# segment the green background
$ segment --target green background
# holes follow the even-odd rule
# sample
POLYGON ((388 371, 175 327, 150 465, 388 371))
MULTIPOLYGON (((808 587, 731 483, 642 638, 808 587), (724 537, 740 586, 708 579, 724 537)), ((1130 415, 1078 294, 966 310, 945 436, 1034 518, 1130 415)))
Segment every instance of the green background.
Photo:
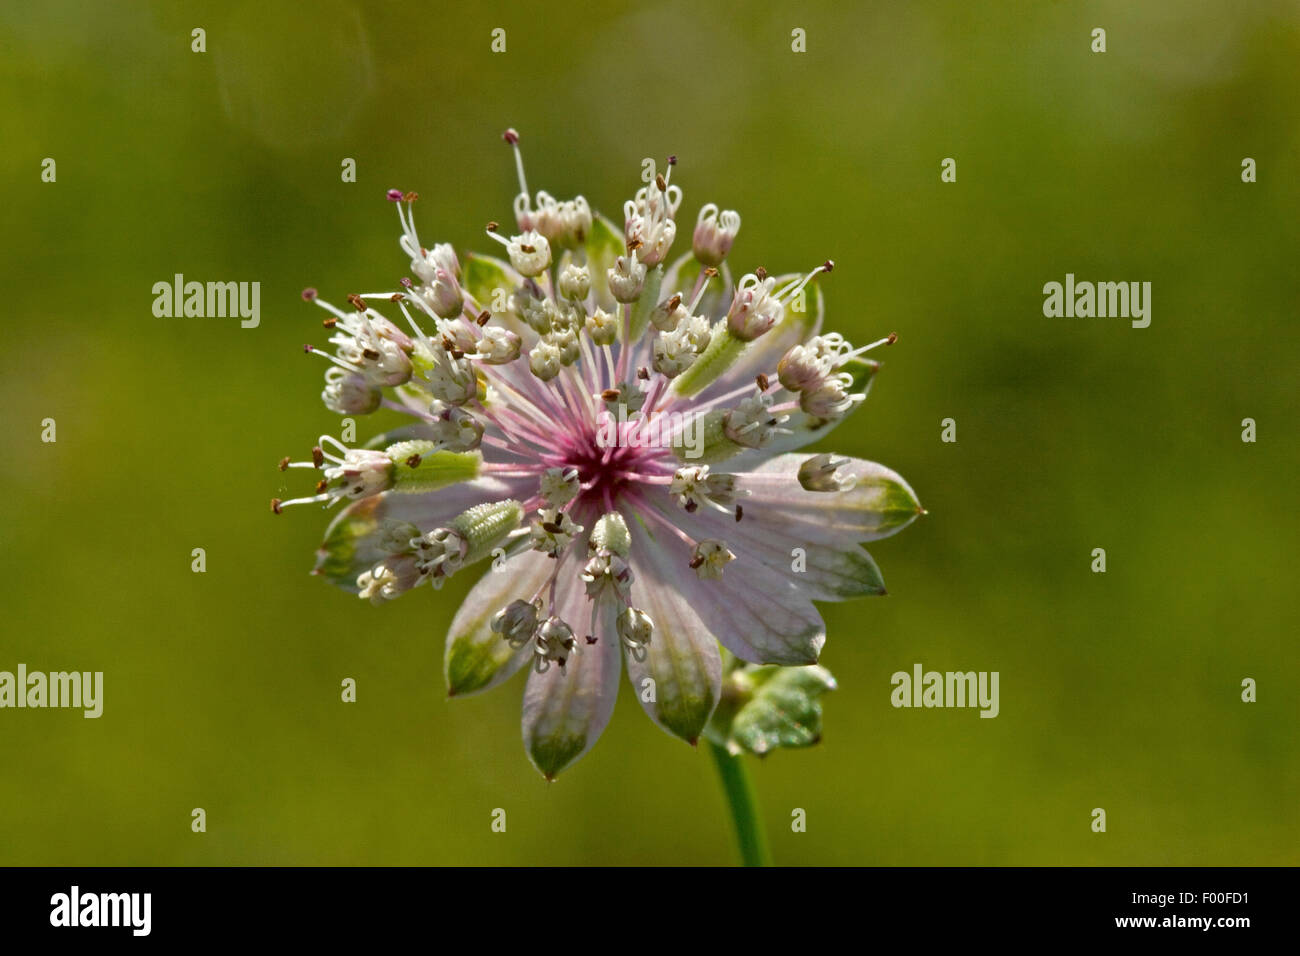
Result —
POLYGON ((618 215, 646 156, 679 155, 684 250, 698 206, 710 200, 744 214, 732 266, 790 271, 833 257, 827 321, 857 343, 898 331, 867 404, 827 445, 900 470, 932 513, 874 550, 891 596, 824 608, 829 636, 823 660, 837 676, 821 747, 751 761, 777 861, 812 864, 1294 864, 1299 862, 1295 546, 1300 31, 1294 3, 895 3, 395 4, 7 2, 0 10, 0 161, 4 190, 0 493, 0 669, 104 670, 105 713, 0 710, 0 864, 730 863, 735 853, 710 759, 653 727, 624 685, 614 718, 595 750, 550 786, 528 765, 519 737, 520 678, 482 697, 446 702, 440 677, 443 635, 468 579, 376 609, 307 576, 325 517, 307 508, 273 519, 266 502, 291 490, 274 464, 338 422, 318 401, 323 364, 300 355, 303 341, 322 341, 318 313, 297 298, 307 284, 333 299, 390 286, 406 268, 387 187, 418 190, 421 235, 481 250, 486 219, 509 220, 515 173, 500 130, 520 128, 531 185, 618 215), (1001 672, 1001 715, 892 709, 889 676, 913 665, 1001 672), (1081 279, 1152 281, 1152 323, 1043 317, 1041 286, 1070 272, 1081 279), (153 317, 151 286, 180 272, 192 280, 261 281, 262 323, 153 317), (358 680, 358 703, 339 703, 342 678, 358 680), (491 28, 507 29, 507 53, 489 53, 491 28), (1090 53, 1091 29, 1106 28, 1109 52, 1090 53), (1107 549, 1108 573, 1089 572, 1092 548, 1107 549), (957 158, 957 183, 940 183, 942 158, 957 158), (207 53, 190 52, 191 28, 207 29, 207 53), (1090 832, 1092 808, 1107 809, 1108 833, 1090 832), (192 807, 207 809, 207 833, 190 832, 192 807), (1258 703, 1240 702, 1242 678, 1258 681, 1258 703), (358 183, 341 183, 342 158, 356 158, 358 183), (57 159, 57 183, 40 182, 42 158, 57 159), (1258 421, 1258 443, 1240 441, 1242 418, 1258 421), (1240 181, 1244 156, 1258 161, 1258 183, 1240 181), (207 573, 190 572, 193 547, 207 549, 207 573), (939 441, 944 417, 957 420, 958 443, 939 441), (807 53, 790 52, 792 28, 807 30, 807 53), (39 441, 45 417, 57 419, 57 444, 39 441), (807 833, 791 833, 792 809, 807 810, 807 833), (506 834, 489 829, 496 807, 508 811, 506 834))

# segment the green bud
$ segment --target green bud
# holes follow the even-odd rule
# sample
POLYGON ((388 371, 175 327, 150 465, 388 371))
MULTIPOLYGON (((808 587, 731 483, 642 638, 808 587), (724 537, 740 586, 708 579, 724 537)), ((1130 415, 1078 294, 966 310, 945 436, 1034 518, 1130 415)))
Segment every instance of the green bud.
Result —
POLYGON ((712 331, 708 345, 694 362, 674 380, 672 388, 676 393, 685 396, 695 395, 714 381, 735 363, 749 343, 736 338, 723 322, 712 331))
POLYGON ((423 493, 477 478, 482 459, 478 452, 461 453, 438 450, 436 444, 425 439, 399 442, 386 448, 385 453, 394 463, 393 489, 401 493, 423 493))
POLYGON ((604 549, 626 559, 630 550, 630 535, 623 517, 617 512, 608 512, 600 517, 594 525, 589 541, 589 548, 593 551, 604 549))
POLYGON ((524 512, 520 502, 511 499, 486 503, 475 506, 464 512, 451 522, 449 527, 458 533, 469 545, 462 563, 471 563, 487 556, 507 539, 510 533, 519 527, 524 517, 524 512))

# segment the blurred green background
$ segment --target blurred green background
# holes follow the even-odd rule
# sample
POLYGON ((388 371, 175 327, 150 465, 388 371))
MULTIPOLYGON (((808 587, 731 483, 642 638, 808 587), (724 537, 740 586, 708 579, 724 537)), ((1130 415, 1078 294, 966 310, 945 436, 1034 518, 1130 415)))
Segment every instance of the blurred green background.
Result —
POLYGON ((0 710, 0 864, 711 864, 736 858, 711 760, 654 728, 624 685, 613 721, 594 751, 549 786, 528 764, 519 738, 520 678, 485 696, 447 703, 440 674, 444 630, 470 579, 377 610, 306 575, 326 519, 307 508, 273 519, 266 501, 288 490, 274 463, 338 422, 318 401, 323 364, 300 355, 320 319, 297 295, 308 284, 332 299, 388 286, 406 269, 385 188, 418 189, 421 235, 479 249, 486 219, 508 220, 516 181, 501 129, 520 128, 531 185, 618 215, 646 156, 679 155, 684 250, 698 206, 712 200, 745 216, 732 265, 794 270, 833 256, 828 323, 857 342, 899 332, 867 404, 827 447, 887 463, 909 479, 931 515, 873 550, 892 593, 886 599, 823 607, 830 634, 822 660, 838 676, 821 747, 751 761, 777 861, 795 864, 1296 864, 1300 859, 1295 553, 1300 24, 1295 3, 725 3, 697 0, 636 4, 67 3, 0 6, 0 122, 7 347, 0 354, 1 668, 104 670, 106 714, 0 710), (912 666, 1000 671, 1001 715, 892 709, 889 675, 912 666), (236 319, 155 319, 151 286, 180 272, 189 279, 261 281, 262 327, 242 330, 236 319), (1043 317, 1041 287, 1070 271, 1081 279, 1152 281, 1152 323, 1043 317), (1109 573, 1089 572, 1092 548, 1107 548, 1109 573), (358 680, 357 704, 339 703, 342 678, 358 680), (507 53, 488 52, 492 28, 507 29, 507 53), (1092 807, 1107 809, 1108 833, 1090 832, 1092 807), (1109 52, 1090 52, 1090 30, 1105 27, 1109 52), (207 834, 190 832, 192 807, 207 809, 207 834), (1258 703, 1240 702, 1242 678, 1258 681, 1258 703), (942 158, 957 159, 957 183, 940 183, 942 158), (957 420, 958 443, 939 442, 944 417, 957 420), (42 158, 57 159, 57 183, 40 182, 42 158), (1240 441, 1242 418, 1258 421, 1258 443, 1240 441), (207 573, 190 572, 193 547, 207 549, 207 573), (1240 182, 1245 156, 1258 161, 1258 183, 1240 182), (192 28, 207 30, 207 53, 190 52, 192 28), (790 52, 792 28, 807 30, 807 53, 790 52), (57 419, 57 444, 38 438, 45 417, 57 419), (358 183, 340 181, 343 158, 357 160, 358 183), (807 833, 791 833, 792 809, 807 810, 807 833), (508 811, 507 834, 489 828, 496 807, 508 811))

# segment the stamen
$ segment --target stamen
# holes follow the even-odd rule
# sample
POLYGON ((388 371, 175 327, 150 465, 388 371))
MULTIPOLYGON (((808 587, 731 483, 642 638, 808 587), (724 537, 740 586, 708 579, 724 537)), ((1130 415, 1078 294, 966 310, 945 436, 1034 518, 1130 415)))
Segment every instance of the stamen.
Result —
POLYGON ((516 163, 517 173, 520 189, 520 194, 526 197, 528 193, 521 152, 519 146, 519 134, 512 128, 508 128, 503 134, 503 140, 512 147, 516 163))
POLYGON ((896 333, 890 333, 889 335, 868 345, 857 348, 838 357, 835 363, 837 367, 847 361, 874 349, 878 347, 892 345, 897 341, 898 337, 896 333))
POLYGON ((833 260, 828 259, 821 265, 815 268, 800 280, 793 282, 775 294, 778 301, 784 301, 796 295, 814 278, 819 274, 832 272, 834 265, 833 260))
POLYGON ((711 267, 707 267, 702 273, 698 281, 695 294, 688 308, 688 312, 693 315, 696 314, 696 310, 707 288, 709 280, 718 275, 717 270, 711 267))

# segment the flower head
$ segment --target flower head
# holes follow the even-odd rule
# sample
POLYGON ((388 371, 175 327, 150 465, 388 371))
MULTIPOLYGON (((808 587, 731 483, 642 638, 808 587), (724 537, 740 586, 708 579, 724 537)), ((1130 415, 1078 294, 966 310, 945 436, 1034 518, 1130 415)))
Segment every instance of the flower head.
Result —
POLYGON ((863 355, 894 337, 855 349, 839 335, 820 331, 823 298, 817 280, 832 269, 831 261, 801 274, 774 276, 758 267, 733 284, 727 264, 741 219, 709 203, 700 211, 689 252, 671 260, 682 189, 670 180, 676 160, 625 203, 622 228, 593 212, 583 197, 565 201, 527 190, 517 133, 510 131, 521 186, 512 206, 518 233, 508 237, 488 225, 506 258, 456 254, 447 244, 422 245, 415 227, 416 194, 392 190, 410 273, 392 291, 347 296, 351 309, 332 306, 310 289, 303 297, 323 309, 333 351, 306 349, 329 360, 322 400, 339 415, 365 416, 381 408, 404 415, 409 424, 356 448, 323 436, 309 460, 280 466, 320 471, 314 494, 272 505, 345 505, 326 533, 316 572, 377 605, 485 562, 491 564, 456 614, 447 638, 444 670, 453 696, 483 691, 526 669, 523 731, 530 760, 549 778, 585 754, 606 726, 624 666, 648 715, 667 731, 694 743, 724 694, 721 648, 754 665, 807 665, 816 662, 826 635, 815 602, 884 593, 878 569, 861 544, 899 531, 921 511, 910 488, 895 472, 866 460, 796 451, 825 435, 860 405, 879 365, 863 355))

